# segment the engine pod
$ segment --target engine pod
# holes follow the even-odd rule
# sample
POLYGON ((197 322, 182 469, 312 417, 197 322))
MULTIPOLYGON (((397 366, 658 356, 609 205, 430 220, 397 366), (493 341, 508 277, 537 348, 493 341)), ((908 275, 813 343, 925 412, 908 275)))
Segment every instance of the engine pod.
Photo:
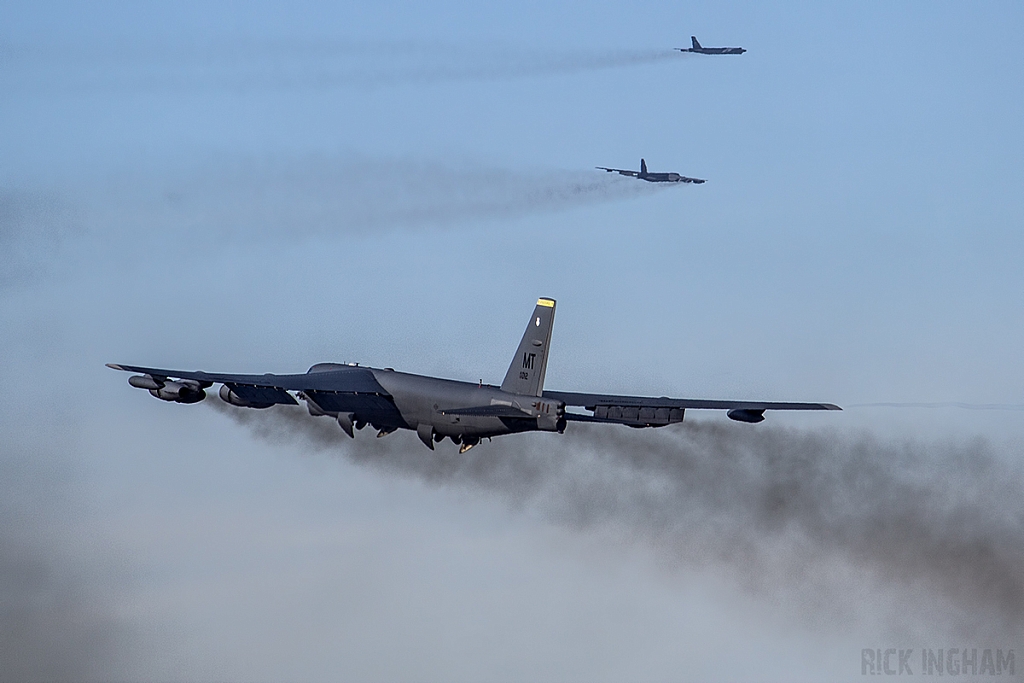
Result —
POLYGON ((135 375, 128 378, 128 383, 133 387, 149 390, 158 390, 164 385, 164 381, 159 381, 152 376, 147 374, 142 375, 135 375))
POLYGON ((733 420, 748 423, 758 423, 764 421, 764 409, 732 409, 727 412, 727 416, 733 420))
POLYGON ((181 380, 177 381, 166 381, 157 389, 151 389, 150 392, 153 396, 164 401, 188 404, 198 403, 206 398, 206 394, 202 387, 197 382, 190 380, 181 380))
POLYGON ((262 402, 249 400, 238 395, 238 393, 227 385, 222 385, 219 391, 219 395, 222 400, 232 405, 258 409, 265 409, 275 404, 272 402, 262 402))

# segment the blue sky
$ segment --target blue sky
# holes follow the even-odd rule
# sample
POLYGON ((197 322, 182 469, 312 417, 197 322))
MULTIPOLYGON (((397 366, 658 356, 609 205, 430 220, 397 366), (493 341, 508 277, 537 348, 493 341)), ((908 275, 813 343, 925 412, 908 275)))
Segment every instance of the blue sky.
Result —
MULTIPOLYGON (((706 568, 664 569, 657 553, 615 546, 614 529, 579 533, 476 492, 434 487, 306 452, 300 443, 265 442, 206 406, 166 406, 128 389, 106 361, 231 371, 299 371, 317 361, 352 361, 468 380, 499 381, 535 297, 559 299, 548 387, 660 395, 832 401, 844 405, 884 401, 1024 404, 1021 387, 1024 142, 1024 68, 1017 45, 1023 22, 1019 4, 882 3, 750 5, 717 3, 101 4, 6 3, 0 11, 0 248, 2 434, 10 472, 31 461, 73 489, 44 527, 65 530, 38 552, 72 574, 104 575, 111 561, 128 577, 125 590, 89 579, 136 646, 107 653, 84 677, 168 680, 458 679, 548 677, 553 680, 702 677, 721 680, 855 678, 861 650, 900 630, 872 615, 850 631, 816 628, 807 613, 782 614, 706 568), (651 167, 709 179, 701 186, 644 189, 590 170, 595 166, 635 167, 643 155, 651 167), (740 58, 670 54, 695 34, 707 45, 743 45, 740 58), (368 618, 370 633, 395 633, 392 643, 357 635, 368 618), (231 587, 253 565, 252 587, 231 587)), ((986 440, 1012 464, 1024 435, 1024 410, 850 409, 841 414, 772 416, 774 425, 926 442, 986 440)), ((52 477, 40 475, 22 489, 30 499, 66 498, 52 477)), ((396 449, 416 449, 415 438, 399 433, 396 449)))

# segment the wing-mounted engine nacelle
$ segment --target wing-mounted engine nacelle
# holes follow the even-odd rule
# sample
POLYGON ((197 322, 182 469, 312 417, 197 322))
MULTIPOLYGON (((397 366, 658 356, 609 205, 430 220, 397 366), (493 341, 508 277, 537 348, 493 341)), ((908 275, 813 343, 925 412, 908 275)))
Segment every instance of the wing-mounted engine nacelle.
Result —
POLYGON ((671 407, 598 405, 588 409, 594 410, 594 417, 620 422, 633 427, 659 427, 684 421, 685 409, 671 407))
POLYGON ((194 380, 169 380, 165 378, 159 378, 149 375, 137 375, 129 378, 129 384, 134 387, 149 390, 150 394, 157 398, 165 401, 186 404, 198 403, 206 398, 206 393, 204 389, 211 385, 194 380))
POLYGON ((221 385, 219 392, 219 397, 224 401, 232 405, 257 409, 263 409, 271 407, 274 403, 255 402, 244 399, 240 397, 228 385, 221 385))
POLYGON ((732 409, 727 412, 727 417, 733 420, 748 423, 758 423, 764 421, 764 409, 732 409))
POLYGON ((131 386, 138 388, 150 390, 158 390, 162 388, 166 382, 166 378, 157 379, 150 375, 137 375, 129 377, 128 381, 131 386))

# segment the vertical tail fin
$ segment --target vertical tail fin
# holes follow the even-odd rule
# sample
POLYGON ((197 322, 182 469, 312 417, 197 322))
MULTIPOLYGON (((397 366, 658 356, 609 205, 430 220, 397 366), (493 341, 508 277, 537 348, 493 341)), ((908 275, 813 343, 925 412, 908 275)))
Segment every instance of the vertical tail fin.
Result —
POLYGON ((534 396, 542 395, 555 309, 555 300, 547 298, 540 298, 506 375, 501 385, 503 391, 519 394, 534 396))
POLYGON ((644 176, 648 174, 647 166, 644 158, 641 159, 640 170, 640 176, 644 176))
POLYGON ((701 49, 702 46, 700 44, 695 36, 691 36, 692 45, 692 49, 701 49))

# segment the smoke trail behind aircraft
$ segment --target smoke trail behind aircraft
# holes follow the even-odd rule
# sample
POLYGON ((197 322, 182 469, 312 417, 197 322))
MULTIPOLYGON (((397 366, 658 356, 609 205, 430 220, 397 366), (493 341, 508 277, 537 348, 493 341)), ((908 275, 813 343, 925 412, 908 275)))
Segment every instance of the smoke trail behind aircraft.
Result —
POLYGON ((351 43, 340 41, 221 41, 211 43, 139 45, 115 42, 102 46, 0 45, 0 82, 10 89, 32 92, 158 91, 167 90, 222 90, 240 92, 268 90, 313 90, 350 87, 368 89, 408 84, 468 81, 500 81, 634 67, 687 58, 671 49, 615 49, 527 50, 498 45, 471 45, 459 46, 431 43, 351 43))
POLYGON ((121 606, 117 585, 124 577, 111 578, 108 566, 100 570, 95 561, 72 538, 83 530, 69 520, 81 517, 81 504, 72 493, 67 463, 38 452, 28 453, 6 443, 0 454, 0 681, 73 681, 106 679, 118 670, 118 645, 124 648, 129 629, 117 614, 121 606))
POLYGON ((311 157, 300 159, 241 160, 212 166, 155 188, 148 201, 162 202, 168 223, 182 225, 206 223, 214 231, 300 236, 366 233, 394 227, 442 226, 474 219, 504 218, 642 196, 659 191, 642 183, 616 181, 588 171, 540 171, 523 173, 474 164, 442 164, 412 160, 311 157))
POLYGON ((94 182, 67 182, 57 189, 0 188, 0 288, 33 276, 62 256, 61 245, 72 241, 103 245, 103 249, 137 249, 158 242, 170 250, 265 240, 369 236, 396 229, 444 229, 474 221, 514 218, 533 213, 554 212, 596 204, 645 196, 666 190, 664 186, 588 171, 549 171, 519 172, 470 163, 444 164, 426 161, 329 156, 297 158, 232 158, 160 173, 139 169, 94 182))
POLYGON ((213 404, 262 438, 338 453, 353 463, 422 480, 431 485, 466 489, 495 495, 512 506, 537 511, 552 522, 581 530, 609 530, 648 548, 668 564, 725 571, 747 590, 797 607, 803 617, 829 622, 861 616, 881 620, 899 633, 939 629, 958 637, 1016 637, 1024 632, 1024 479, 1020 467, 1003 461, 985 441, 939 444, 885 442, 868 434, 850 435, 696 422, 675 430, 634 432, 575 426, 562 440, 520 437, 496 440, 461 456, 442 448, 430 453, 413 440, 393 436, 381 441, 364 432, 351 442, 329 419, 313 419, 297 408, 258 412, 213 404))

